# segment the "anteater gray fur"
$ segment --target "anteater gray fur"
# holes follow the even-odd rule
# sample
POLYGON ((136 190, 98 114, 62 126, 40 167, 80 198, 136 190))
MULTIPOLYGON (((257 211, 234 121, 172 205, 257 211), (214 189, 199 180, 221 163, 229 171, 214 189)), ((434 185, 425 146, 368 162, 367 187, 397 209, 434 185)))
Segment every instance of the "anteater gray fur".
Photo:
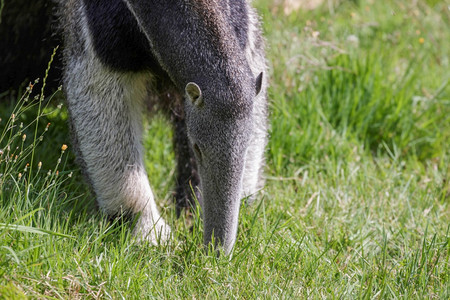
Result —
POLYGON ((214 236, 228 253, 235 243, 241 198, 252 195, 262 187, 262 173, 267 135, 266 67, 258 17, 246 0, 172 0, 149 1, 143 0, 61 0, 60 12, 63 23, 65 68, 64 83, 78 157, 96 195, 99 206, 109 215, 114 216, 124 212, 134 215, 140 214, 135 230, 136 236, 155 242, 170 237, 170 229, 158 212, 144 166, 142 139, 142 114, 146 102, 155 100, 170 114, 174 123, 178 168, 177 206, 186 206, 192 196, 189 184, 193 185, 202 208, 205 229, 204 240, 207 245, 214 236))

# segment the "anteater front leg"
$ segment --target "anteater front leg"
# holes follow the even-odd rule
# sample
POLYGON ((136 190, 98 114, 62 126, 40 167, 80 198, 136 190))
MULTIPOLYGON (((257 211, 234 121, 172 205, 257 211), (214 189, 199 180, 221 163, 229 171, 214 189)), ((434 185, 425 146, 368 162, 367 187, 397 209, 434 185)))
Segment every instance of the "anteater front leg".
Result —
POLYGON ((114 71, 104 66, 88 48, 85 53, 81 53, 77 56, 73 55, 67 61, 65 80, 65 86, 71 121, 80 158, 97 198, 98 203, 102 210, 112 217, 124 213, 134 216, 140 215, 134 232, 140 238, 145 238, 154 243, 161 239, 166 239, 170 233, 170 229, 161 218, 155 203, 144 166, 143 158, 142 135, 142 103, 147 94, 147 89, 150 77, 148 72, 135 73, 114 71))

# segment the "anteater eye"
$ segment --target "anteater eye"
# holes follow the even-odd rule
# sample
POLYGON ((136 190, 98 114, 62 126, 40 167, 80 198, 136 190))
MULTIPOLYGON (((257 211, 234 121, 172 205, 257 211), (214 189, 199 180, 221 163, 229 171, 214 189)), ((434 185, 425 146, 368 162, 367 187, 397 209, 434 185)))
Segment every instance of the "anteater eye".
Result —
POLYGON ((202 157, 202 155, 201 151, 199 147, 195 142, 193 145, 193 149, 195 153, 195 154, 200 161, 202 157))

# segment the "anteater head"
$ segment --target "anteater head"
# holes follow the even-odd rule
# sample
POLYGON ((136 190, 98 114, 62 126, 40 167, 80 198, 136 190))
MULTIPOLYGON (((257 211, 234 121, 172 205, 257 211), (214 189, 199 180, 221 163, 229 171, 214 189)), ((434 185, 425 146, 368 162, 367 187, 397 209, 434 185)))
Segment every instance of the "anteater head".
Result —
POLYGON ((213 235, 215 241, 222 245, 226 253, 231 250, 235 242, 237 230, 240 201, 242 194, 242 185, 247 152, 254 125, 253 114, 255 98, 261 90, 263 73, 256 77, 247 72, 248 76, 238 76, 239 80, 229 80, 215 84, 209 84, 202 80, 187 83, 185 87, 186 98, 185 102, 186 122, 191 146, 196 158, 200 179, 200 188, 202 197, 201 204, 204 222, 204 238, 205 244, 211 243, 213 235))

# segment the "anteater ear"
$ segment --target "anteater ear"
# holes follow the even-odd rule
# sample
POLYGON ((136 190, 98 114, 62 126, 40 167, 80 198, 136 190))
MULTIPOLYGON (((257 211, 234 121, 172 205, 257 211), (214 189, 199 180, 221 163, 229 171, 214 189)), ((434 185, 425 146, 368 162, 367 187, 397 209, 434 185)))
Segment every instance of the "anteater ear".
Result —
POLYGON ((197 84, 193 82, 190 82, 186 85, 185 90, 185 91, 188 97, 191 101, 191 102, 197 106, 200 106, 203 102, 202 93, 200 88, 197 84))
POLYGON ((263 72, 262 72, 257 76, 256 81, 256 96, 260 93, 262 86, 263 72))

